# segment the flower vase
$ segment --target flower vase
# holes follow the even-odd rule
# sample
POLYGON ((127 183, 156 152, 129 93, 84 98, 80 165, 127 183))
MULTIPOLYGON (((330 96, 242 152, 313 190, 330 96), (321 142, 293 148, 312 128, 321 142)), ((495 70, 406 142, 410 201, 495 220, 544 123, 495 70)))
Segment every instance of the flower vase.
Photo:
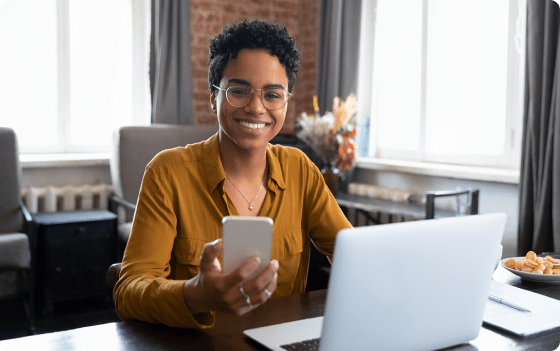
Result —
POLYGON ((338 168, 334 166, 330 165, 326 165, 321 171, 322 174, 326 184, 329 189, 335 197, 339 189, 340 177, 338 168))

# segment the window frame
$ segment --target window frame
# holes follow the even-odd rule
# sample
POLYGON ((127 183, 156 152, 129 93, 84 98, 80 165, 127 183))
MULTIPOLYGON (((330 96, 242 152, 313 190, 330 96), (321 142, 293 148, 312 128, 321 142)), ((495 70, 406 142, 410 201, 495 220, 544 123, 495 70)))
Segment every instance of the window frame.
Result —
MULTIPOLYGON (((20 145, 19 150, 20 154, 44 154, 105 153, 110 151, 112 145, 75 145, 71 143, 70 126, 72 116, 70 109, 71 102, 70 89, 70 15, 69 6, 71 0, 54 0, 56 8, 57 71, 57 90, 58 94, 57 109, 57 131, 59 136, 56 145, 35 147, 31 146, 20 145)), ((131 125, 146 125, 150 123, 151 103, 149 88, 149 49, 150 25, 150 0, 130 0, 132 23, 132 60, 131 64, 132 74, 132 88, 131 125)))
POLYGON ((369 144, 360 146, 360 160, 367 163, 367 159, 405 160, 422 163, 429 163, 452 164, 463 166, 488 167, 511 169, 519 169, 521 156, 521 143, 524 90, 524 69, 526 0, 509 0, 508 27, 508 51, 506 101, 505 111, 506 117, 504 155, 500 156, 454 155, 431 154, 426 151, 425 129, 426 113, 426 72, 428 12, 429 0, 422 0, 422 24, 421 95, 419 148, 413 151, 378 149, 376 137, 372 132, 377 130, 378 122, 375 115, 376 96, 373 85, 373 55, 375 46, 374 39, 375 28, 376 4, 368 2, 363 2, 360 54, 360 79, 358 83, 358 99, 362 104, 358 114, 358 140, 369 144))

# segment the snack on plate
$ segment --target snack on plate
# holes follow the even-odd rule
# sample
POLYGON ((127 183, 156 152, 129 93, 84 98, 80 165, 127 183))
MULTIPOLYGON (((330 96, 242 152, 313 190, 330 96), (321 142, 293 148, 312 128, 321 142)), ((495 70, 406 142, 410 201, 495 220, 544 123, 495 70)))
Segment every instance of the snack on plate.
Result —
POLYGON ((506 267, 520 271, 537 274, 551 274, 560 275, 560 262, 550 256, 546 256, 544 259, 537 256, 534 251, 529 251, 524 258, 522 258, 517 261, 512 258, 503 263, 506 267))
POLYGON ((513 269, 515 269, 516 265, 516 261, 512 258, 509 259, 504 263, 506 267, 513 269))

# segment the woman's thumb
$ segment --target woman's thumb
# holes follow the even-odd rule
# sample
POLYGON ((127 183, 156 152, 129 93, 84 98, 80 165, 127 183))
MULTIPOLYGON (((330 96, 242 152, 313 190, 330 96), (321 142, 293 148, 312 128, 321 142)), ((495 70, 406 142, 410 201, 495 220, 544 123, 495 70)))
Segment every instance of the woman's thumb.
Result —
POLYGON ((204 264, 212 264, 222 250, 223 244, 222 239, 217 239, 213 241, 205 244, 203 248, 201 257, 200 258, 200 262, 201 266, 204 264))

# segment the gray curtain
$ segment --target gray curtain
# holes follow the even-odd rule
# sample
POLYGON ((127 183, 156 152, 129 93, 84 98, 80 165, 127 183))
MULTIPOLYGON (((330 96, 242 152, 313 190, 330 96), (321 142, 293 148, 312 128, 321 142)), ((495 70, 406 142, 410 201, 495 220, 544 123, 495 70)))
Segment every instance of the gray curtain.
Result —
POLYGON ((169 124, 194 124, 192 109, 192 84, 190 38, 190 0, 152 0, 150 58, 150 86, 152 105, 151 122, 169 124))
POLYGON ((317 77, 317 93, 319 106, 321 114, 332 110, 333 99, 337 96, 344 99, 351 93, 357 93, 359 49, 362 2, 357 0, 348 1, 340 0, 321 0, 320 32, 317 77))
POLYGON ((518 255, 525 255, 527 251, 543 252, 560 251, 560 75, 560 56, 558 43, 559 33, 559 6, 552 0, 529 0, 527 4, 527 34, 525 91, 520 189, 518 255))

